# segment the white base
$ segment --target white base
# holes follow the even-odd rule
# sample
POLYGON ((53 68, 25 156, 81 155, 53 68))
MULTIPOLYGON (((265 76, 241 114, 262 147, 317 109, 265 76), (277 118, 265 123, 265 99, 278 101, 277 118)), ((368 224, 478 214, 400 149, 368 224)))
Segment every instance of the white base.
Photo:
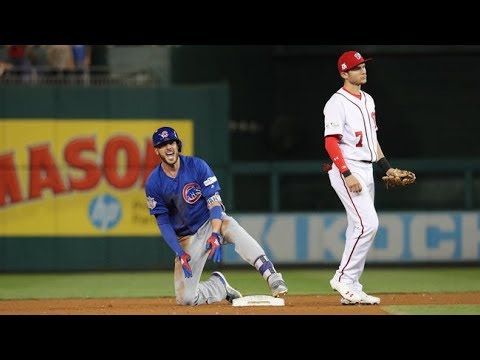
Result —
POLYGON ((253 295, 251 296, 246 296, 239 298, 233 300, 232 306, 240 307, 247 306, 284 306, 285 302, 283 298, 276 298, 272 296, 262 295, 253 295))

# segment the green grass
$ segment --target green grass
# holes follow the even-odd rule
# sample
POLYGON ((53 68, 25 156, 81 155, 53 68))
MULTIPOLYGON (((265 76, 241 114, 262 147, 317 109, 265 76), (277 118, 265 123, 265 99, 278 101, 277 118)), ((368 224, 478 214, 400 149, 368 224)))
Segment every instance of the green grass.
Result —
POLYGON ((394 305, 396 306, 390 305, 392 306, 383 306, 382 309, 386 311, 392 315, 447 315, 445 314, 454 315, 480 315, 480 305, 437 305, 433 306, 429 305, 420 305, 414 306, 408 305, 394 305))
MULTIPOLYGON (((0 299, 82 298, 129 297, 174 297, 173 271, 154 272, 81 273, 27 274, 0 274, 0 299)), ((370 293, 401 293, 480 292, 480 269, 472 267, 466 268, 390 268, 384 269, 367 267, 360 281, 364 284, 364 290, 370 293)), ((329 281, 335 270, 316 269, 283 269, 279 268, 288 284, 290 295, 306 295, 315 294, 320 295, 333 294, 329 286, 329 281)), ((265 282, 253 268, 246 266, 244 270, 227 269, 223 271, 230 283, 241 291, 243 295, 264 294, 269 294, 269 290, 265 282)), ((205 270, 202 280, 209 276, 210 270, 205 270)))
POLYGON ((165 272, 140 272, 136 273, 83 273, 49 274, 0 274, 0 299, 27 299, 62 298, 97 298, 148 297, 167 297, 174 296, 173 281, 173 274, 165 272))

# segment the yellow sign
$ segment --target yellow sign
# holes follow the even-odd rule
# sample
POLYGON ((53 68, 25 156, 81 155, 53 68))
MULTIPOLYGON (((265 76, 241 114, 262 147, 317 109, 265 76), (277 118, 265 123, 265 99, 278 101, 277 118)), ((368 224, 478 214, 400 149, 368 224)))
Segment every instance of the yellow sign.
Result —
POLYGON ((183 155, 192 155, 194 147, 193 120, 124 119, 120 120, 90 119, 79 120, 23 119, 0 120, 0 236, 86 236, 158 235, 159 231, 154 218, 149 214, 144 191, 144 184, 149 174, 158 164, 158 158, 153 149, 151 136, 156 129, 163 126, 171 126, 176 130, 183 144, 182 151, 183 155))

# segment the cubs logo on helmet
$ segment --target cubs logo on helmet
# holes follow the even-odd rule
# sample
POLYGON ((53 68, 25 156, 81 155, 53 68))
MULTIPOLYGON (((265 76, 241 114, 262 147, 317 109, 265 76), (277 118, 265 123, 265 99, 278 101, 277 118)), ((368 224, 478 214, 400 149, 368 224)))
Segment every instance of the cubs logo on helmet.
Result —
POLYGON ((162 145, 162 144, 173 140, 177 142, 179 151, 181 153, 182 143, 178 136, 176 131, 173 128, 169 127, 162 127, 153 133, 152 138, 153 146, 156 147, 162 145))

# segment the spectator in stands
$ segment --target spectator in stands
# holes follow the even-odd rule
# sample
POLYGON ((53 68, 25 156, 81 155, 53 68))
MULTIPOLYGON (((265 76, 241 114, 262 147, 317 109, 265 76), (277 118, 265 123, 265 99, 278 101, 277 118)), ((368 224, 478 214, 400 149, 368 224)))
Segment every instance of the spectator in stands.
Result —
POLYGON ((50 70, 48 74, 58 81, 64 81, 68 78, 66 77, 73 72, 74 66, 72 53, 70 45, 48 45, 47 50, 47 59, 50 70))
POLYGON ((7 62, 12 64, 12 68, 7 72, 11 75, 16 79, 26 82, 30 80, 30 74, 31 68, 30 63, 26 55, 26 51, 27 45, 5 45, 7 49, 7 62))
POLYGON ((13 65, 9 63, 4 61, 0 61, 0 77, 3 76, 4 73, 11 69, 13 65))
POLYGON ((26 55, 29 60, 32 67, 32 81, 42 81, 45 74, 48 68, 47 49, 48 45, 28 45, 26 49, 26 55))
POLYGON ((89 69, 91 62, 91 49, 89 45, 71 45, 73 61, 74 63, 74 72, 76 80, 84 84, 88 84, 89 74, 89 69))

